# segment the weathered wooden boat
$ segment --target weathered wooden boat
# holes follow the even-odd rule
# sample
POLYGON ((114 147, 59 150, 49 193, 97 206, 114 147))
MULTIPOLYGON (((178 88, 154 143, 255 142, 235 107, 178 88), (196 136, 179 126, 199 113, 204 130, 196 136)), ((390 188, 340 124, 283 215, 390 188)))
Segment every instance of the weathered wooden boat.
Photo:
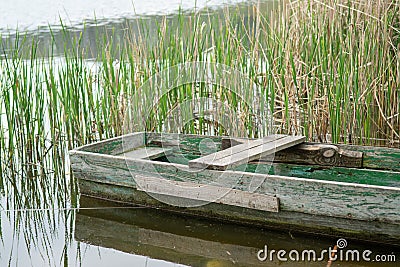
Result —
POLYGON ((69 152, 73 172, 78 181, 81 194, 94 197, 161 208, 165 210, 271 228, 358 239, 399 245, 400 241, 400 149, 342 145, 306 143, 302 137, 274 136, 256 140, 179 134, 161 134, 139 132, 83 146, 69 152))

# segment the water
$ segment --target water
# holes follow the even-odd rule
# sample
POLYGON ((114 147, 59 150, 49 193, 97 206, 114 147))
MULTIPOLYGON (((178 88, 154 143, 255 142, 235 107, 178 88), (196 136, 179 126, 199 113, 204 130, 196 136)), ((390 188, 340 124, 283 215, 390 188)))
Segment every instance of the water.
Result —
MULTIPOLYGON (((257 258, 257 252, 266 245, 274 249, 311 249, 320 250, 333 246, 339 237, 323 238, 296 234, 286 231, 274 231, 175 215, 140 207, 125 207, 111 203, 85 198, 81 198, 78 206, 77 199, 78 194, 73 180, 69 175, 68 161, 59 161, 53 158, 45 175, 31 176, 23 168, 21 176, 14 177, 9 174, 2 174, 2 196, 0 260, 0 266, 161 266, 268 266, 273 265, 296 266, 326 266, 326 262, 260 262, 257 258)), ((1 34, 15 34, 15 30, 26 31, 28 36, 38 36, 41 41, 41 47, 45 48, 50 38, 55 38, 62 47, 64 41, 60 28, 60 18, 74 34, 78 35, 85 30, 84 40, 91 48, 87 58, 93 58, 99 52, 97 47, 90 45, 96 30, 112 32, 114 29, 117 38, 128 27, 135 27, 133 23, 136 17, 147 19, 154 24, 163 14, 172 19, 181 7, 185 13, 195 8, 210 7, 217 15, 224 6, 248 5, 248 1, 167 1, 162 4, 158 1, 105 0, 97 1, 92 0, 82 1, 19 0, 9 1, 3 0, 0 6, 0 30, 1 34), (49 31, 49 24, 53 32, 49 31)), ((348 241, 352 249, 371 249, 376 253, 387 254, 396 253, 400 257, 398 248, 348 241)), ((377 263, 366 264, 362 263, 335 263, 331 266, 397 266, 392 263, 383 264, 377 263)), ((66 148, 60 148, 60 157, 66 156, 66 148)), ((263 4, 267 8, 271 3, 267 2, 263 4)))
MULTIPOLYGON (((318 253, 335 245, 337 237, 319 238, 283 231, 274 231, 253 227, 248 227, 202 219, 182 216, 148 208, 124 206, 115 203, 83 197, 80 201, 80 210, 50 211, 48 220, 35 221, 35 216, 46 211, 20 211, 11 213, 11 220, 7 220, 2 213, 3 238, 4 242, 1 252, 1 266, 5 266, 9 263, 13 266, 110 266, 116 264, 120 266, 146 266, 150 267, 179 266, 219 267, 236 266, 268 266, 272 265, 295 266, 326 266, 327 261, 284 262, 274 261, 259 261, 256 254, 267 245, 270 249, 292 251, 314 250, 318 253), (24 225, 21 233, 17 234, 12 230, 16 215, 31 225, 24 225)), ((387 255, 398 254, 395 248, 362 243, 348 240, 348 248, 361 250, 372 250, 374 254, 387 255)), ((393 263, 379 264, 362 262, 337 262, 332 266, 397 266, 393 263)))
POLYGON ((239 0, 191 0, 187 1, 177 0, 169 0, 160 2, 156 0, 143 1, 133 0, 85 0, 87 1, 71 0, 66 1, 60 0, 3 0, 0 6, 0 32, 4 33, 18 29, 20 31, 30 31, 40 29, 46 29, 49 25, 57 27, 61 20, 70 26, 81 28, 84 22, 89 23, 95 20, 102 21, 103 24, 142 16, 169 15, 176 13, 179 9, 186 10, 200 9, 205 7, 216 8, 226 5, 233 5, 247 1, 239 0))

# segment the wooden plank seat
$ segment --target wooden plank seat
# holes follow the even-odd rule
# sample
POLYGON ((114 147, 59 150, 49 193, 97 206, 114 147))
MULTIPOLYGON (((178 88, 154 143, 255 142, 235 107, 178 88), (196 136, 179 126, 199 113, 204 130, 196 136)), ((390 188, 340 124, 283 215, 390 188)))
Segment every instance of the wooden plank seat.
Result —
POLYGON ((156 159, 165 155, 169 155, 167 154, 171 152, 171 149, 160 148, 154 147, 141 147, 136 149, 125 152, 120 154, 122 156, 134 159, 156 159))
POLYGON ((262 139, 258 139, 250 141, 246 141, 245 143, 231 147, 221 151, 189 161, 189 168, 205 169, 204 168, 216 170, 225 170, 228 168, 234 167, 272 154, 276 152, 296 145, 305 142, 305 136, 270 135, 262 139))
MULTIPOLYGON (((364 152, 351 150, 348 145, 338 144, 307 143, 306 142, 280 151, 275 154, 273 160, 276 163, 303 164, 305 165, 332 166, 354 168, 370 168, 368 161, 366 164, 363 162, 364 152)), ((222 138, 221 150, 226 149, 230 147, 245 143, 249 139, 241 138, 222 138)), ((267 155, 266 159, 262 157, 249 163, 252 164, 261 164, 265 162, 269 163, 270 159, 267 155)), ((375 158, 379 158, 378 154, 375 158)), ((377 169, 377 166, 373 167, 377 169)), ((382 166, 379 167, 383 169, 382 166)))

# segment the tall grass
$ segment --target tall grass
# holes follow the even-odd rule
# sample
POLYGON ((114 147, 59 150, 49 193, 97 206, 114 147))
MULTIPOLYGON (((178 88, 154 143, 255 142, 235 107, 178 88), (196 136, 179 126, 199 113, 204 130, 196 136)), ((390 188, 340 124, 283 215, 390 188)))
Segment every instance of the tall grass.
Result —
MULTIPOLYGON (((126 120, 131 123, 129 131, 154 131, 173 130, 182 132, 217 135, 236 134, 258 137, 266 134, 263 122, 269 110, 273 110, 272 121, 278 133, 305 134, 310 141, 335 142, 370 145, 400 146, 400 37, 399 0, 382 0, 377 2, 333 0, 314 0, 298 1, 284 0, 270 13, 264 13, 257 4, 245 10, 226 9, 221 13, 200 12, 155 20, 138 19, 119 32, 98 27, 94 39, 90 39, 88 31, 75 32, 63 25, 60 33, 49 30, 51 37, 45 47, 41 46, 40 39, 19 33, 11 37, 3 37, 0 42, 0 191, 5 209, 30 209, 77 206, 77 187, 69 177, 67 150, 83 144, 124 134, 126 120), (175 65, 194 61, 223 64, 248 76, 250 84, 239 84, 238 95, 222 86, 204 84, 186 84, 171 89, 168 94, 163 95, 151 110, 142 109, 149 102, 166 91, 150 77, 175 65), (186 101, 200 103, 195 111, 192 107, 173 112, 179 104, 186 101), (190 118, 177 129, 173 125, 183 118, 190 118), (225 125, 235 125, 236 133, 229 132, 225 125), (254 101, 249 107, 242 96, 254 101), (142 91, 146 83, 152 90, 142 91), (97 55, 93 60, 87 60, 88 55, 97 55), (55 51, 63 51, 61 56, 55 55, 55 51), (202 98, 213 98, 211 102, 202 98)), ((49 213, 34 212, 30 220, 19 213, 15 215, 16 228, 32 224, 25 233, 26 240, 33 240, 40 227, 37 223, 48 219, 51 225, 56 224, 49 213)))
MULTIPOLYGON (((400 121, 399 76, 399 2, 386 0, 374 3, 334 0, 285 1, 269 14, 262 12, 258 5, 248 8, 246 12, 230 9, 211 15, 204 11, 184 15, 180 13, 174 19, 164 18, 153 21, 137 19, 132 28, 121 31, 99 31, 91 47, 86 45, 85 29, 79 34, 63 26, 59 43, 50 28, 52 39, 48 47, 41 47, 37 39, 18 34, 12 38, 3 38, 0 45, 3 57, 0 62, 1 156, 2 177, 13 177, 17 174, 24 179, 11 179, 7 189, 3 180, 1 184, 3 192, 15 190, 15 197, 31 192, 45 192, 54 181, 42 178, 41 185, 29 182, 54 171, 58 176, 59 188, 67 188, 62 171, 54 167, 54 158, 64 161, 66 150, 87 143, 123 134, 126 118, 133 123, 130 130, 143 130, 160 131, 168 128, 171 112, 178 104, 188 100, 195 102, 204 97, 213 98, 214 102, 203 102, 197 111, 187 110, 196 115, 177 130, 188 133, 231 134, 223 124, 236 124, 240 134, 255 137, 266 134, 262 122, 267 110, 272 109, 274 125, 279 133, 305 134, 310 141, 343 142, 357 144, 378 144, 399 147, 400 121), (219 85, 187 84, 174 88, 161 98, 147 115, 142 108, 144 101, 151 101, 163 92, 163 88, 155 86, 153 91, 141 92, 144 84, 155 74, 177 64, 196 61, 224 64, 247 75, 251 82, 235 93, 219 85), (257 108, 247 107, 241 96, 251 96, 257 108), (99 52, 93 61, 85 60, 87 54, 93 54, 90 47, 99 52), (62 57, 54 56, 54 51, 63 51, 62 57), (237 111, 234 118, 230 117, 229 109, 237 111), (220 118, 209 115, 217 109, 220 118), (147 117, 146 123, 141 125, 142 117, 147 117), (133 103, 133 110, 127 109, 133 103)), ((20 207, 45 205, 38 197, 14 200, 20 207)), ((62 200, 66 191, 61 190, 57 198, 62 200)))
MULTIPOLYGON (((398 23, 399 1, 380 1, 376 4, 352 1, 307 1, 307 3, 293 2, 285 6, 285 31, 289 38, 284 38, 282 30, 278 32, 280 39, 285 40, 283 50, 285 70, 275 74, 287 83, 279 88, 277 95, 282 95, 283 90, 288 91, 297 105, 303 117, 301 124, 309 138, 316 137, 323 142, 328 133, 333 142, 349 142, 359 144, 375 144, 377 139, 384 139, 387 145, 398 144, 400 127, 399 122, 399 27, 398 23)), ((290 112, 291 122, 296 122, 297 112, 290 112)), ((273 28, 280 28, 279 22, 275 21, 273 28)))
MULTIPOLYGON (((304 134, 313 141, 347 142, 357 144, 376 144, 378 139, 382 145, 399 146, 399 112, 400 108, 399 93, 399 10, 399 1, 380 1, 374 4, 334 0, 310 1, 284 1, 270 14, 263 14, 257 5, 244 12, 227 9, 223 12, 210 15, 205 12, 199 12, 189 15, 180 14, 174 19, 165 18, 150 23, 146 20, 136 20, 135 31, 126 30, 121 33, 102 31, 94 40, 98 54, 94 64, 84 60, 89 48, 84 45, 85 29, 79 35, 62 25, 61 36, 62 42, 57 42, 52 31, 52 41, 40 57, 38 40, 18 34, 13 38, 2 40, 3 57, 0 74, 1 92, 1 128, 2 173, 15 172, 27 177, 40 177, 49 166, 49 158, 64 157, 59 149, 64 143, 70 149, 76 146, 122 134, 124 119, 136 122, 131 130, 163 130, 170 115, 177 103, 209 97, 214 98, 216 103, 204 103, 194 119, 187 122, 179 131, 191 133, 230 134, 218 120, 223 120, 229 108, 237 111, 240 118, 230 121, 241 126, 241 134, 256 137, 264 134, 260 119, 270 107, 273 111, 273 119, 278 132, 304 134), (150 101, 161 92, 151 92, 150 96, 140 91, 145 83, 155 74, 177 64, 198 61, 224 64, 247 75, 252 83, 248 88, 241 88, 238 95, 220 86, 186 84, 173 89, 159 100, 156 106, 146 115, 140 108, 146 98, 150 101), (252 95, 269 103, 256 110, 247 108, 240 96, 252 95), (222 117, 205 116, 218 107, 222 117), (136 104, 133 113, 127 110, 129 100, 136 104), (62 58, 53 56, 54 50, 64 51, 62 58), (139 123, 145 115, 149 122, 143 125, 139 123)), ((154 85, 154 90, 164 90, 154 85)))
MULTIPOLYGON (((144 81, 156 72, 178 63, 203 60, 225 64, 246 73, 254 83, 261 87, 262 96, 269 101, 274 113, 274 120, 279 132, 286 133, 305 134, 311 141, 354 143, 352 144, 399 146, 400 129, 399 116, 400 104, 399 99, 399 24, 398 19, 399 1, 383 1, 373 4, 333 0, 322 1, 285 1, 275 13, 263 15, 256 6, 244 15, 227 10, 223 15, 210 17, 196 14, 186 21, 182 16, 175 24, 164 20, 158 26, 156 44, 150 45, 146 40, 147 29, 143 29, 136 37, 124 44, 123 53, 129 56, 136 69, 132 76, 141 75, 131 81, 144 81)), ((176 98, 162 100, 156 114, 159 118, 155 123, 159 128, 155 127, 146 130, 159 129, 168 112, 178 102, 192 94, 191 88, 178 88, 170 93, 176 98)), ((219 100, 229 102, 232 108, 240 107, 234 95, 229 95, 227 90, 222 90, 222 94, 217 94, 215 89, 208 88, 210 94, 219 100)), ((248 136, 259 136, 252 114, 245 114, 248 136)), ((189 132, 199 132, 207 127, 190 128, 189 132)), ((120 58, 120 63, 124 65, 124 58, 120 58)), ((219 130, 213 134, 225 134, 219 130)), ((141 88, 139 83, 134 88, 141 88)))

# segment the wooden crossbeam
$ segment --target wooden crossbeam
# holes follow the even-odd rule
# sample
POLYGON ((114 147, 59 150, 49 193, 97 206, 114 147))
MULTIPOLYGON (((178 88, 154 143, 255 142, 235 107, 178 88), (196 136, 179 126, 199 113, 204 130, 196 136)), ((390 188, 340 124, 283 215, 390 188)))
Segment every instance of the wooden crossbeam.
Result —
POLYGON ((141 148, 140 148, 123 153, 120 155, 122 156, 135 159, 155 159, 163 156, 166 155, 172 151, 169 149, 153 147, 143 147, 141 148))
POLYGON ((240 165, 259 158, 272 154, 276 152, 301 143, 305 141, 305 136, 299 136, 271 135, 264 138, 246 142, 242 144, 211 154, 200 158, 189 161, 189 167, 193 168, 221 170, 225 170, 228 168, 240 165))
MULTIPOLYGON (((307 143, 303 143, 278 152, 274 155, 273 162, 278 162, 294 164, 328 166, 359 168, 364 167, 369 168, 368 164, 364 164, 363 160, 364 156, 364 152, 352 150, 348 148, 353 148, 352 146, 335 144, 307 143)), ((246 143, 249 139, 239 138, 224 138, 222 141, 221 149, 225 149, 241 144, 246 143)), ((270 160, 268 157, 258 159, 250 163, 257 164, 261 164, 265 163, 270 164, 270 160)))

